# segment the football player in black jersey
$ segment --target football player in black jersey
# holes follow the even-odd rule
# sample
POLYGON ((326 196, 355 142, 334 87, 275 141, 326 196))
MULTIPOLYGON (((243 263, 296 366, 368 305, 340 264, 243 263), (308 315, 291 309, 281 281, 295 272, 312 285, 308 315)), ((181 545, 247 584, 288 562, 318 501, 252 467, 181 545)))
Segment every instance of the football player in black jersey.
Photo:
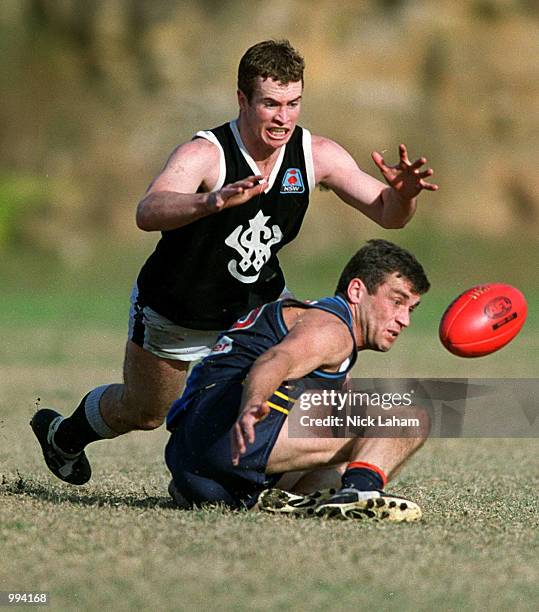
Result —
POLYGON ((161 231, 161 240, 141 271, 133 290, 129 332, 125 355, 123 384, 102 385, 86 395, 69 419, 50 409, 38 410, 30 424, 41 445, 47 465, 60 479, 73 484, 84 484, 92 475, 84 450, 87 443, 120 435, 136 429, 149 430, 160 426, 172 401, 180 394, 189 364, 208 354, 218 332, 251 309, 285 294, 284 276, 277 257, 279 249, 297 236, 311 193, 318 184, 331 189, 340 199, 385 228, 403 228, 416 211, 416 199, 422 190, 436 191, 438 186, 427 181, 432 172, 423 157, 411 163, 405 145, 399 147, 399 162, 392 167, 376 152, 371 155, 385 182, 381 181, 360 169, 348 151, 330 139, 314 135, 297 125, 303 92, 304 58, 286 41, 263 41, 246 50, 238 69, 238 118, 215 129, 198 132, 192 140, 177 147, 137 207, 136 222, 143 231, 161 231))

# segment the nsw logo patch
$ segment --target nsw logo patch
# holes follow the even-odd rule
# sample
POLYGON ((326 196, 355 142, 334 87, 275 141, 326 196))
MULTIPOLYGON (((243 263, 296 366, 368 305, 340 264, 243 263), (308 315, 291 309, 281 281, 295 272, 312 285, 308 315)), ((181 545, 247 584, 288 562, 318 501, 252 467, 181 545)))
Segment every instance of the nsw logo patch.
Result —
POLYGON ((300 170, 296 168, 290 168, 286 170, 282 183, 280 192, 281 194, 292 193, 303 193, 305 190, 303 179, 300 170))

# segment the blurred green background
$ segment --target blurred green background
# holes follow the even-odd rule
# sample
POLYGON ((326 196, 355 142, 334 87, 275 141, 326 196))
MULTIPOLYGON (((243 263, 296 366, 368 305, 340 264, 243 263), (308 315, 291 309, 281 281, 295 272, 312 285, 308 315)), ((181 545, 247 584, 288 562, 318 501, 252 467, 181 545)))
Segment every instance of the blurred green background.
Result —
POLYGON ((424 0, 362 0, 335 2, 294 0, 255 1, 89 0, 4 0, 0 5, 1 124, 0 173, 0 329, 36 328, 110 330, 125 333, 129 292, 137 272, 159 236, 138 231, 133 220, 136 204, 175 146, 199 130, 216 126, 236 115, 235 81, 238 60, 247 47, 262 39, 287 37, 304 54, 307 64, 302 124, 347 146, 363 169, 376 175, 371 150, 384 151, 388 161, 397 162, 397 144, 405 141, 412 156, 427 155, 441 191, 422 194, 417 216, 406 229, 395 232, 381 230, 326 192, 316 192, 300 237, 282 253, 289 286, 299 297, 315 297, 332 291, 343 263, 365 238, 386 237, 412 249, 428 270, 433 289, 416 315, 409 341, 400 342, 396 375, 413 368, 426 343, 426 360, 419 375, 435 375, 434 361, 445 374, 536 375, 539 284, 539 175, 533 167, 539 144, 539 5, 534 0, 456 0, 448 4, 424 0), (451 357, 436 342, 437 323, 448 301, 470 285, 491 281, 513 283, 529 297, 530 317, 521 337, 489 361, 466 361, 451 357), (518 371, 509 366, 518 351, 518 371))

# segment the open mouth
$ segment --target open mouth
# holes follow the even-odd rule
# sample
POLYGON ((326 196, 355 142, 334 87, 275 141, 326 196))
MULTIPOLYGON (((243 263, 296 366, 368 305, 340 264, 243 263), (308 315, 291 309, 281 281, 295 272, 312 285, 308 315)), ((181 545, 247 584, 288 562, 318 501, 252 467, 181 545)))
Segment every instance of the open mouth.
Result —
POLYGON ((266 130, 270 137, 277 140, 282 140, 286 138, 290 130, 287 128, 275 127, 271 127, 266 130))

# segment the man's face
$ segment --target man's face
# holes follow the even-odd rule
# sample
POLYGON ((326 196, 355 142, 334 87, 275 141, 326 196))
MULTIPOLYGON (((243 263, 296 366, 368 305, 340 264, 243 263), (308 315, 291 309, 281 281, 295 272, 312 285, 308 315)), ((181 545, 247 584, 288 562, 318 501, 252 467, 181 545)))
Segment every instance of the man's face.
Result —
POLYGON ((238 92, 240 108, 249 137, 254 138, 272 148, 278 148, 288 142, 296 125, 300 111, 303 86, 301 81, 283 84, 270 78, 264 80, 258 76, 256 85, 250 102, 242 92, 238 92))
POLYGON ((420 296, 412 292, 410 281, 397 275, 397 273, 392 273, 386 277, 384 282, 380 284, 373 295, 365 294, 359 306, 360 320, 365 348, 384 352, 389 350, 402 330, 410 324, 410 314, 420 302, 420 296))

